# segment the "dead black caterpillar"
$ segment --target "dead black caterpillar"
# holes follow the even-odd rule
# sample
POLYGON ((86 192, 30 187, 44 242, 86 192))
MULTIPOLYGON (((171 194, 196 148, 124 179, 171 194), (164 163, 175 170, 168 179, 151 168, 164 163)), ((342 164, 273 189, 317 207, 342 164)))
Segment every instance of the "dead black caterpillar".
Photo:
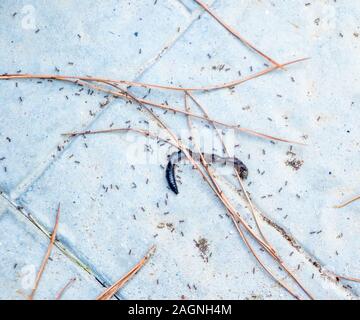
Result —
POLYGON ((170 189, 176 194, 178 194, 178 189, 175 177, 175 164, 176 162, 181 160, 181 156, 182 151, 179 151, 174 153, 170 156, 169 161, 166 168, 166 179, 168 183, 170 189), (176 161, 175 157, 180 158, 176 161))
MULTIPOLYGON (((241 179, 246 179, 248 175, 248 170, 246 166, 242 161, 235 157, 223 157, 213 154, 208 154, 202 153, 202 156, 205 158, 206 162, 220 162, 225 165, 228 163, 233 164, 241 179)), ((169 187, 175 194, 179 193, 176 181, 175 174, 175 163, 179 162, 185 158, 185 154, 181 151, 177 151, 170 155, 168 165, 167 163, 165 175, 169 187)), ((200 154, 192 152, 191 150, 188 150, 189 154, 196 160, 200 160, 200 154)))

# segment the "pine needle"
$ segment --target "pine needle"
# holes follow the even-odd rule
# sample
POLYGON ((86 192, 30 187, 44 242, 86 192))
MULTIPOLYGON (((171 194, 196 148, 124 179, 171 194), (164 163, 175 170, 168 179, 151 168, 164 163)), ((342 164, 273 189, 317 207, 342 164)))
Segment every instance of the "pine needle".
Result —
POLYGON ((65 292, 76 280, 76 278, 71 278, 68 282, 57 294, 55 298, 56 300, 60 300, 65 292))
POLYGON ((334 206, 334 208, 342 208, 360 199, 360 195, 358 195, 356 196, 342 204, 334 206))
POLYGON ((199 5, 208 13, 221 25, 234 36, 237 38, 248 47, 255 51, 257 53, 264 58, 273 64, 279 67, 280 67, 280 64, 261 51, 255 47, 235 30, 232 28, 216 15, 206 4, 199 0, 193 0, 199 5))
POLYGON ((146 263, 155 252, 156 248, 155 246, 152 246, 147 253, 130 271, 124 276, 107 289, 95 299, 98 300, 109 300, 115 295, 117 291, 121 288, 139 271, 146 263))
POLYGON ((57 211, 55 224, 53 230, 47 250, 42 262, 36 278, 34 286, 31 293, 29 297, 29 300, 33 300, 34 297, 40 281, 43 273, 47 264, 49 258, 56 238, 56 234, 58 229, 59 220, 60 212, 60 203, 59 203, 57 211))
POLYGON ((309 57, 289 61, 279 65, 269 67, 256 73, 243 78, 231 81, 224 84, 218 84, 200 87, 167 86, 165 85, 145 83, 131 81, 125 80, 119 80, 103 78, 99 77, 83 76, 62 75, 48 74, 7 74, 7 73, 0 75, 0 80, 19 79, 45 79, 71 82, 86 81, 102 83, 106 83, 123 84, 129 86, 148 88, 152 88, 165 90, 180 91, 209 91, 230 88, 237 86, 243 83, 262 76, 266 74, 289 65, 301 62, 310 59, 309 57))

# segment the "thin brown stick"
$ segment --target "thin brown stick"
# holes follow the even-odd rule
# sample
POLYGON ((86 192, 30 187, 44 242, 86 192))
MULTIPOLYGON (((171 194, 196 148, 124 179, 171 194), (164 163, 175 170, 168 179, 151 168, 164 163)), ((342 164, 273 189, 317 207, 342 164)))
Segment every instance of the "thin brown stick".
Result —
MULTIPOLYGON (((214 175, 210 172, 210 168, 206 162, 206 161, 202 156, 202 163, 206 169, 212 182, 216 186, 217 190, 218 196, 228 210, 228 211, 233 222, 242 239, 250 251, 254 256, 259 263, 270 276, 285 289, 294 297, 297 299, 301 298, 296 294, 281 280, 276 277, 271 271, 268 267, 266 267, 248 241, 244 233, 241 228, 241 226, 245 227, 246 231, 265 249, 268 254, 270 254, 278 264, 282 265, 282 263, 276 252, 266 243, 261 240, 247 225, 242 219, 239 213, 234 211, 215 180, 214 175)), ((285 269, 287 273, 291 275, 289 270, 285 269)), ((303 292, 307 293, 306 290, 303 292)))
POLYGON ((46 253, 41 264, 40 268, 36 277, 34 286, 31 293, 29 297, 29 300, 33 300, 34 297, 40 281, 51 253, 56 237, 56 235, 58 228, 60 212, 60 203, 59 203, 57 211, 55 223, 52 234, 51 235, 50 242, 47 249, 46 253))
MULTIPOLYGON (((185 111, 167 106, 142 99, 136 98, 136 101, 143 104, 150 105, 154 107, 172 111, 176 113, 180 113, 192 116, 193 117, 207 121, 210 121, 219 125, 252 135, 258 137, 266 139, 271 140, 288 143, 301 145, 305 145, 304 143, 290 140, 273 136, 268 134, 261 133, 251 129, 241 127, 237 125, 231 125, 215 120, 211 119, 207 119, 199 115, 194 114, 190 114, 185 111)), ((41 78, 52 79, 70 82, 88 86, 90 88, 110 94, 116 97, 120 97, 129 100, 129 95, 111 90, 106 89, 90 83, 82 79, 92 79, 88 77, 75 78, 77 77, 71 77, 44 75, 37 76, 35 75, 24 75, 18 74, 16 75, 12 75, 0 76, 0 79, 32 78, 41 78)), ((106 80, 102 79, 104 80, 99 81, 106 84, 110 84, 115 81, 106 80)))
MULTIPOLYGON (((235 215, 229 211, 232 220, 235 224, 235 226, 245 244, 250 251, 254 256, 255 258, 263 268, 270 276, 293 296, 297 299, 301 298, 293 292, 284 282, 279 279, 272 273, 270 269, 266 267, 248 241, 245 235, 238 224, 241 221, 236 219, 237 217, 239 220, 239 215, 235 215)), ((220 194, 222 200, 223 199, 223 195, 221 190, 215 179, 214 175, 210 172, 210 168, 205 159, 202 155, 200 148, 196 145, 196 140, 194 138, 194 143, 198 149, 197 151, 200 155, 201 161, 213 183, 217 189, 220 194)), ((276 252, 263 237, 263 239, 269 248, 272 252, 268 251, 269 255, 276 255, 276 252)), ((193 128, 190 117, 187 117, 189 127, 191 132, 193 132, 193 128)), ((185 93, 185 107, 187 111, 191 108, 187 104, 187 100, 186 98, 188 93, 185 93)), ((278 256, 273 256, 274 260, 279 260, 278 256)), ((224 147, 225 145, 220 135, 220 137, 224 147)), ((207 117, 208 117, 204 109, 202 109, 207 117)), ((251 236, 254 233, 251 231, 251 236)))
MULTIPOLYGON (((155 139, 159 139, 183 151, 185 155, 188 155, 188 159, 195 168, 199 170, 202 175, 204 179, 212 188, 219 198, 221 198, 222 191, 218 192, 213 187, 211 182, 204 174, 198 165, 188 152, 188 148, 182 145, 177 145, 177 144, 166 139, 161 138, 147 131, 131 128, 114 128, 114 129, 91 131, 76 132, 64 133, 63 135, 71 136, 72 137, 81 135, 111 133, 118 132, 131 131, 136 132, 145 136, 151 137, 155 139)), ((260 240, 256 235, 254 235, 257 240, 260 241, 260 244, 265 246, 265 249, 271 252, 273 251, 271 248, 266 246, 267 245, 260 240)), ((245 227, 247 231, 251 232, 251 227, 247 225, 245 227)), ((230 211, 235 212, 233 208, 229 208, 230 211)), ((241 218, 239 215, 238 217, 240 220, 241 218)), ((174 136, 176 140, 176 136, 174 135, 174 136)), ((242 222, 246 224, 243 220, 242 222)))
POLYGON ((193 0, 199 5, 207 12, 221 25, 234 36, 237 38, 248 47, 255 51, 257 53, 264 58, 273 64, 279 67, 280 67, 280 64, 261 51, 255 47, 248 41, 240 35, 237 31, 232 28, 216 15, 206 4, 199 0, 193 0))
MULTIPOLYGON (((261 240, 245 222, 235 210, 229 202, 229 201, 225 196, 216 183, 215 178, 210 172, 210 169, 203 157, 204 164, 210 177, 212 181, 218 189, 220 194, 219 197, 228 210, 235 223, 241 224, 252 237, 265 249, 267 253, 271 255, 274 259, 286 272, 296 283, 303 291, 309 298, 313 300, 314 298, 310 292, 304 287, 290 270, 286 267, 277 253, 270 245, 261 240)), ((279 279, 274 277, 275 280, 280 283, 279 279)), ((297 296, 291 292, 290 292, 295 298, 297 296)), ((236 227, 239 232, 238 226, 236 227)))
POLYGON ((263 269, 282 287, 291 295, 298 300, 302 299, 295 293, 293 291, 286 283, 276 277, 272 272, 262 261, 251 246, 243 231, 242 231, 235 218, 231 215, 231 218, 236 228, 247 247, 254 256, 263 269))
MULTIPOLYGON (((266 239, 261 232, 260 226, 258 225, 259 230, 264 242, 269 248, 268 252, 279 264, 289 275, 303 291, 307 294, 310 299, 313 299, 313 297, 302 285, 295 276, 284 264, 280 258, 277 254, 275 250, 266 240, 266 239)), ((208 164, 207 164, 205 159, 202 155, 201 151, 198 146, 198 153, 200 154, 201 160, 205 167, 207 171, 215 186, 218 186, 215 181, 215 177, 210 173, 208 164)), ((198 102, 189 93, 185 93, 185 108, 188 109, 186 97, 188 94, 198 106, 202 109, 206 116, 208 116, 206 112, 198 102)), ((192 126, 189 116, 188 118, 188 124, 192 132, 192 126)), ((226 151, 226 147, 220 135, 220 139, 226 151)), ((256 256, 256 254, 253 255, 257 258, 261 265, 263 265, 260 260, 256 256)), ((251 247, 249 243, 246 244, 251 251, 251 247)), ((255 212, 253 212, 254 217, 256 220, 255 212)), ((248 201, 251 203, 251 200, 247 197, 248 201)), ((279 280, 275 277, 273 278, 279 282, 279 280)), ((244 193, 246 193, 244 186, 243 188, 244 193)), ((253 231, 251 231, 251 235, 254 235, 253 231)), ((251 205, 252 209, 254 210, 252 203, 251 205)), ((213 127, 217 130, 216 126, 213 127)), ((241 183, 240 176, 239 178, 240 182, 241 183)), ((219 186, 217 190, 220 190, 219 186)), ((246 236, 244 241, 246 242, 246 236)), ((286 289, 286 285, 284 288, 286 289)))
MULTIPOLYGON (((182 143, 177 137, 169 128, 158 116, 154 114, 152 110, 144 106, 146 110, 169 134, 173 138, 175 143, 177 143, 179 148, 193 164, 202 175, 204 179, 208 182, 209 186, 215 191, 219 198, 223 203, 230 213, 240 221, 245 228, 255 239, 285 270, 308 296, 313 299, 312 295, 306 290, 292 273, 287 268, 283 263, 280 258, 272 247, 257 236, 235 210, 227 199, 218 185, 214 177, 209 170, 209 167, 205 160, 200 151, 201 162, 204 166, 210 178, 210 180, 204 174, 196 162, 189 153, 182 143)), ((137 98, 133 96, 127 91, 123 90, 128 95, 138 103, 142 106, 142 104, 137 98)), ((279 279, 273 278, 277 281, 279 279)))
MULTIPOLYGON (((168 143, 187 153, 189 160, 193 165, 200 173, 213 191, 223 203, 227 209, 234 222, 239 220, 245 228, 265 250, 277 260, 280 259, 274 255, 275 253, 272 248, 268 247, 264 242, 255 235, 251 229, 242 219, 239 214, 235 212, 233 208, 229 207, 226 198, 224 201, 224 195, 220 189, 215 189, 214 185, 202 171, 198 165, 195 161, 190 155, 187 151, 187 148, 183 146, 179 146, 170 141, 160 138, 153 134, 149 134, 147 131, 130 128, 117 128, 119 129, 114 129, 94 131, 89 131, 69 133, 65 134, 71 136, 91 134, 106 133, 114 132, 119 131, 133 131, 142 135, 151 137, 155 139, 160 139, 167 143, 168 143)), ((264 269, 282 286, 288 291, 296 298, 299 297, 291 291, 287 286, 274 276, 270 270, 264 266, 264 269)), ((263 266, 263 264, 256 254, 254 256, 258 259, 259 263, 263 266)), ((172 133, 174 138, 176 139, 176 136, 172 133)), ((251 247, 248 249, 251 250, 251 247)), ((235 227, 238 228, 238 226, 235 227)))
POLYGON ((349 276, 336 275, 337 278, 343 279, 349 281, 355 282, 359 282, 360 284, 360 278, 348 277, 349 276))
MULTIPOLYGON (((306 290, 301 284, 290 270, 285 266, 283 261, 282 261, 281 257, 277 256, 280 265, 302 289, 305 293, 306 292, 310 299, 314 300, 314 297, 308 292, 306 290)), ((271 221, 271 219, 266 216, 260 209, 253 204, 253 208, 263 217, 261 218, 271 221)), ((225 180, 229 187, 231 187, 234 192, 235 192, 239 191, 229 182, 225 180)), ((265 242, 270 246, 271 248, 271 244, 269 242, 265 242)), ((275 249, 273 247, 274 253, 276 253, 275 249)))
MULTIPOLYGON (((222 199, 224 204, 230 205, 229 201, 225 197, 221 190, 216 184, 214 179, 209 180, 207 176, 203 173, 199 166, 190 154, 187 149, 183 144, 166 124, 150 109, 144 106, 146 111, 157 121, 162 128, 166 130, 173 139, 177 146, 185 155, 197 170, 201 173, 203 177, 214 190, 214 186, 217 187, 217 193, 220 199, 222 199)), ((269 247, 269 246, 260 239, 257 235, 252 232, 250 227, 243 221, 239 214, 236 213, 239 220, 241 220, 247 230, 249 230, 256 239, 264 248, 266 250, 272 255, 274 255, 273 251, 269 247)), ((142 107, 143 105, 140 99, 135 98, 132 96, 142 107)), ((230 206, 231 212, 236 212, 234 208, 230 206)), ((128 95, 131 95, 126 91, 125 93, 128 95)))
POLYGON ((202 87, 196 87, 168 86, 156 84, 145 83, 123 80, 119 80, 103 78, 99 77, 83 76, 53 75, 55 74, 6 74, 0 75, 0 80, 19 79, 45 79, 63 81, 68 81, 75 82, 78 80, 94 82, 106 83, 113 82, 111 83, 124 84, 130 86, 168 90, 177 91, 209 91, 230 88, 234 87, 243 83, 262 76, 283 67, 310 59, 311 58, 301 58, 299 59, 293 60, 282 64, 278 66, 272 66, 258 72, 252 75, 236 80, 222 84, 211 85, 202 87))
MULTIPOLYGON (((197 164, 187 151, 188 148, 184 146, 180 146, 166 139, 161 138, 158 136, 148 131, 138 129, 130 128, 115 128, 111 129, 105 130, 92 131, 72 132, 62 134, 68 136, 72 137, 82 135, 88 135, 97 134, 110 133, 121 132, 132 131, 143 135, 147 137, 151 137, 154 139, 158 139, 163 141, 181 150, 185 153, 189 154, 189 160, 192 164, 193 166, 197 168, 201 171, 197 164)), ((203 177, 211 186, 211 182, 207 179, 207 177, 203 175, 203 177)), ((248 226, 247 225, 247 230, 251 230, 252 229, 248 226)), ((220 196, 220 192, 216 195, 220 196)), ((270 248, 267 249, 271 250, 270 248)))
POLYGON ((174 140, 174 142, 178 144, 178 148, 182 151, 192 164, 202 175, 209 185, 215 190, 218 196, 222 201, 226 208, 228 208, 232 213, 236 215, 238 219, 242 222, 244 226, 263 247, 267 251, 275 258, 275 254, 268 245, 261 240, 251 229, 236 211, 229 201, 225 196, 221 190, 217 185, 215 179, 210 175, 210 179, 204 174, 197 163, 190 154, 187 149, 183 144, 164 122, 148 108, 146 109, 154 118, 169 134, 174 140))
MULTIPOLYGON (((240 221, 245 228, 255 239, 278 263, 282 263, 277 255, 276 257, 274 250, 265 243, 256 235, 241 217, 230 204, 230 203, 225 197, 225 196, 216 183, 214 179, 210 175, 211 180, 204 174, 198 165, 188 152, 186 147, 183 146, 181 142, 176 136, 164 123, 160 118, 153 113, 151 109, 145 108, 155 119, 170 135, 178 145, 177 147, 184 152, 184 153, 197 170, 200 172, 203 177, 219 198, 223 203, 229 212, 236 220, 236 221, 240 221)), ((135 98, 136 101, 141 105, 143 104, 135 98)), ((297 296, 292 293, 295 298, 297 296)), ((127 96, 130 93, 126 92, 127 96)), ((275 277, 273 278, 279 282, 275 277)), ((209 175, 211 173, 208 171, 209 175)), ((269 274, 272 275, 272 273, 269 274)))
MULTIPOLYGON (((178 91, 211 91, 229 88, 233 88, 239 85, 267 74, 280 68, 290 65, 305 61, 311 59, 308 57, 304 58, 301 58, 289 61, 278 66, 273 66, 269 67, 251 75, 246 76, 246 77, 228 82, 222 84, 218 84, 200 87, 185 87, 181 86, 177 87, 173 86, 168 86, 153 84, 134 82, 119 80, 121 81, 107 80, 97 81, 100 82, 107 83, 111 82, 120 84, 124 84, 132 86, 139 86, 137 87, 151 88, 178 91)), ((86 80, 85 78, 80 80, 86 80)))
MULTIPOLYGON (((236 228, 245 244, 250 251, 254 256, 259 263, 270 276, 293 296, 297 299, 301 298, 293 292, 284 282, 276 277, 271 271, 268 267, 266 267, 248 241, 244 233, 241 228, 238 224, 236 217, 233 213, 229 211, 231 218, 234 223, 236 228)), ((197 153, 200 154, 201 163, 202 163, 209 176, 213 183, 216 188, 216 190, 219 194, 221 200, 223 199, 223 195, 221 190, 214 177, 213 173, 211 172, 208 164, 203 156, 201 151, 194 138, 194 145, 197 149, 197 153)), ((187 117, 188 125, 192 136, 194 136, 193 132, 194 132, 192 123, 190 117, 187 117)), ((187 103, 187 91, 184 96, 184 101, 185 109, 189 111, 190 109, 187 103)), ((268 244, 264 238, 265 242, 269 247, 272 252, 267 251, 271 255, 275 255, 276 253, 274 249, 268 244)), ((273 256, 274 259, 277 260, 277 257, 273 256)), ((225 145, 222 139, 221 140, 224 146, 225 145)), ((252 231, 249 235, 253 235, 252 231)), ((208 115, 205 113, 206 117, 208 115)))
POLYGON ((64 136, 76 137, 74 136, 86 135, 103 134, 107 133, 128 132, 135 132, 140 134, 146 137, 150 137, 156 140, 162 141, 171 145, 177 148, 176 144, 166 139, 162 138, 155 134, 150 132, 150 131, 140 129, 132 128, 111 128, 113 129, 109 129, 90 131, 90 130, 79 132, 71 132, 61 134, 64 136))
POLYGON ((117 291, 121 288, 139 271, 146 263, 154 253, 157 247, 153 246, 148 250, 148 251, 146 255, 124 276, 113 284, 113 285, 108 288, 101 294, 95 299, 97 300, 109 300, 115 295, 117 291))
POLYGON ((114 96, 117 97, 123 98, 130 101, 134 101, 140 105, 148 105, 165 110, 171 111, 175 113, 178 113, 186 115, 202 120, 209 122, 212 122, 225 127, 264 139, 276 141, 293 144, 301 145, 305 145, 304 143, 296 141, 289 140, 284 138, 277 137, 267 134, 258 132, 254 130, 242 127, 238 125, 232 125, 219 121, 181 110, 170 106, 157 103, 147 100, 138 98, 131 94, 127 91, 118 87, 117 85, 110 82, 104 81, 104 83, 113 86, 122 92, 115 91, 106 89, 92 84, 85 81, 80 81, 64 80, 67 81, 76 82, 76 83, 85 85, 95 90, 101 91, 114 96))
MULTIPOLYGON (((116 91, 106 89, 83 81, 82 83, 87 86, 93 89, 97 90, 119 97, 124 98, 128 100, 132 100, 136 102, 140 105, 149 105, 158 108, 186 115, 209 122, 212 122, 221 126, 261 138, 265 139, 293 144, 301 145, 305 145, 304 143, 296 141, 289 140, 284 138, 277 137, 267 134, 258 132, 254 130, 242 127, 238 125, 231 125, 223 122, 208 118, 179 109, 170 106, 152 102, 148 100, 137 98, 132 95, 130 97, 129 93, 120 93, 116 91)), ((112 84, 114 86, 119 89, 116 85, 112 84)), ((109 83, 104 82, 108 85, 109 83)), ((120 90, 124 91, 123 89, 120 90)))
MULTIPOLYGON (((242 189, 246 199, 249 205, 251 210, 250 210, 253 216, 258 230, 263 240, 268 244, 270 244, 269 243, 263 233, 259 223, 257 215, 255 212, 254 207, 246 190, 237 170, 234 167, 234 172, 240 185, 242 189)), ((229 156, 231 156, 230 155, 222 137, 218 130, 215 123, 211 122, 212 125, 223 147, 224 152, 229 156)), ((187 94, 195 103, 203 113, 206 118, 209 118, 209 116, 205 109, 195 98, 190 92, 186 92, 185 98, 187 94)))
POLYGON ((56 300, 60 300, 65 292, 76 280, 76 278, 71 278, 68 282, 57 294, 55 298, 56 300))
POLYGON ((155 107, 175 112, 176 113, 180 113, 186 115, 209 122, 212 122, 218 125, 228 128, 264 139, 299 145, 305 145, 304 143, 283 138, 274 136, 267 134, 258 132, 254 130, 238 126, 239 125, 231 125, 217 120, 204 117, 203 116, 184 111, 183 110, 167 106, 152 102, 147 100, 139 99, 142 103, 155 107))
MULTIPOLYGON (((273 258, 281 263, 279 257, 275 254, 274 249, 270 247, 267 243, 265 243, 253 233, 252 229, 242 219, 240 215, 236 213, 234 208, 231 207, 228 201, 224 196, 220 188, 216 189, 213 184, 203 172, 195 161, 190 155, 187 150, 187 148, 181 145, 177 145, 170 141, 161 138, 144 130, 140 130, 131 128, 117 128, 119 129, 114 129, 94 131, 75 132, 65 134, 71 136, 102 133, 107 133, 119 131, 133 131, 141 134, 147 136, 149 136, 155 139, 160 139, 178 148, 183 151, 195 168, 200 172, 204 179, 223 203, 229 212, 231 216, 240 221, 245 228, 255 239, 273 258)), ((175 134, 171 132, 160 119, 162 125, 170 131, 172 136, 176 143, 181 142, 177 139, 175 134)), ((286 271, 287 270, 285 266, 282 265, 286 271)), ((273 279, 278 280, 276 277, 273 279)), ((153 114, 155 117, 157 116, 153 114)))
POLYGON ((245 128, 238 125, 230 125, 213 119, 209 119, 200 115, 195 114, 184 111, 170 106, 157 103, 147 100, 138 98, 132 95, 120 88, 115 84, 110 82, 104 81, 105 84, 110 85, 122 91, 120 93, 116 91, 106 89, 92 84, 82 80, 63 80, 68 81, 82 85, 84 85, 95 90, 101 91, 114 96, 117 97, 123 98, 129 101, 134 101, 140 105, 148 105, 165 110, 171 111, 175 113, 178 113, 186 115, 209 122, 212 122, 225 127, 228 128, 264 139, 276 141, 293 144, 301 145, 305 145, 304 143, 290 140, 258 132, 251 129, 245 128))
POLYGON ((360 195, 358 195, 349 200, 344 203, 343 203, 339 205, 335 205, 334 208, 342 208, 358 200, 360 200, 360 195))

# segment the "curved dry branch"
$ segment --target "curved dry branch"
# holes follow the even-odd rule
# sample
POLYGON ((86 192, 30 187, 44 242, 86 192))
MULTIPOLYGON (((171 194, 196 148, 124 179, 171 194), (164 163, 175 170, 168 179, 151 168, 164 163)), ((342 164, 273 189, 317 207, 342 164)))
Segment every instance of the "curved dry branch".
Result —
POLYGON ((146 263, 154 253, 157 247, 153 246, 152 246, 148 251, 146 255, 125 275, 111 286, 108 288, 101 294, 95 299, 98 300, 109 300, 115 295, 117 291, 121 288, 139 271, 146 263))
POLYGON ((360 195, 358 195, 345 202, 339 205, 335 205, 334 208, 342 208, 358 200, 360 200, 360 195))
POLYGON ((43 273, 47 264, 49 258, 55 241, 59 223, 60 209, 60 203, 58 206, 55 223, 48 247, 42 262, 35 280, 35 283, 31 293, 28 299, 32 301, 34 297, 40 281, 43 273))
POLYGON ((294 60, 278 65, 280 66, 272 66, 258 72, 252 75, 247 76, 242 79, 232 81, 222 84, 211 85, 202 87, 192 87, 170 86, 155 84, 137 82, 125 80, 118 80, 98 77, 84 76, 59 75, 49 74, 4 74, 0 75, 0 80, 21 79, 44 79, 64 81, 70 81, 75 82, 78 80, 94 82, 105 83, 123 84, 129 86, 167 90, 178 91, 209 91, 230 88, 234 87, 243 83, 262 76, 275 70, 289 65, 304 61, 311 58, 302 58, 294 60))
POLYGON ((258 49, 247 40, 243 37, 235 30, 232 28, 213 12, 206 4, 199 0, 193 0, 213 17, 217 22, 221 25, 234 36, 237 38, 248 47, 253 50, 261 56, 273 64, 279 67, 280 67, 280 64, 258 49))

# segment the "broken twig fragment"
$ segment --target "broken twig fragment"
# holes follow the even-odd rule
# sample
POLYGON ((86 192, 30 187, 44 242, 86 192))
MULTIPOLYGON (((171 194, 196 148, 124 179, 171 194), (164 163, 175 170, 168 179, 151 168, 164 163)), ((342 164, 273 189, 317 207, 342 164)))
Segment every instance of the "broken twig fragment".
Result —
POLYGON ((147 253, 130 271, 124 276, 107 289, 95 299, 98 300, 109 300, 115 295, 117 291, 125 285, 139 270, 144 266, 151 256, 155 253, 156 247, 152 246, 147 253))
POLYGON ((43 273, 49 258, 56 238, 56 234, 58 229, 59 220, 60 212, 60 203, 59 203, 57 211, 55 224, 50 238, 50 242, 43 260, 35 280, 35 283, 31 293, 29 297, 29 300, 33 300, 35 294, 37 289, 43 273))
POLYGON ((57 294, 55 298, 56 300, 60 300, 65 292, 76 280, 76 278, 71 278, 67 283, 57 294))
POLYGON ((342 208, 358 200, 360 200, 360 195, 358 195, 349 200, 339 205, 335 205, 334 208, 342 208))
POLYGON ((281 67, 281 65, 273 59, 255 47, 248 41, 240 35, 237 31, 232 28, 227 24, 209 8, 206 4, 199 0, 193 0, 200 6, 209 14, 221 25, 234 36, 239 39, 242 43, 253 50, 261 56, 270 62, 278 67, 281 67))

